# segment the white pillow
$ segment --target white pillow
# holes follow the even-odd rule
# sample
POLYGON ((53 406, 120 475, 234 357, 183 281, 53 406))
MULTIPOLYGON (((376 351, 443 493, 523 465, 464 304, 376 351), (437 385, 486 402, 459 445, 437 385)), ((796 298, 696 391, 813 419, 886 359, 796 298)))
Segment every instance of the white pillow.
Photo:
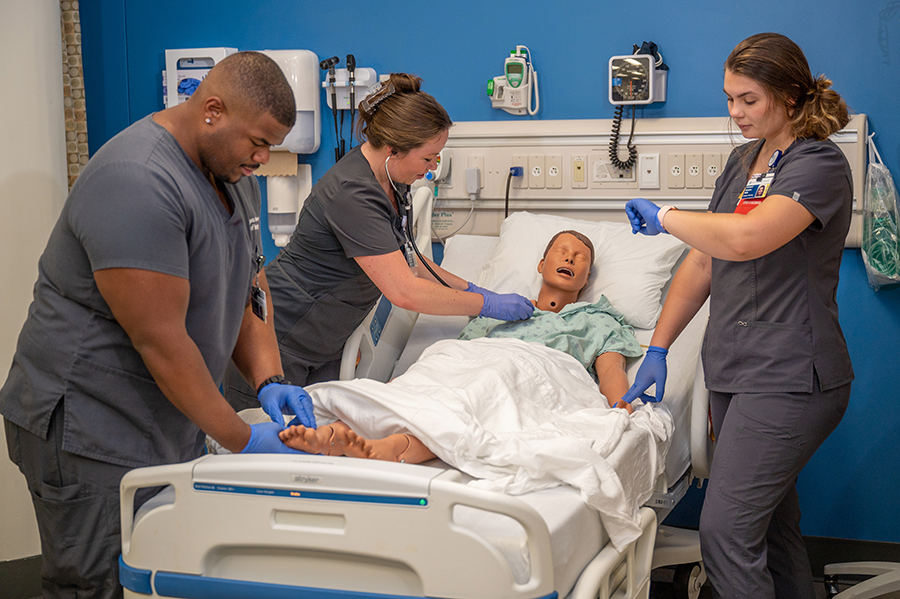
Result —
POLYGON ((578 300, 596 302, 602 294, 622 313, 627 323, 637 328, 651 329, 655 326, 661 310, 661 293, 672 274, 671 270, 688 246, 670 235, 647 236, 633 234, 629 225, 625 223, 583 221, 564 217, 517 212, 508 217, 501 226, 499 244, 483 266, 477 284, 482 287, 500 293, 518 293, 530 299, 536 299, 542 282, 537 266, 550 239, 557 233, 564 230, 575 230, 590 238, 595 247, 595 259, 589 280, 578 300))

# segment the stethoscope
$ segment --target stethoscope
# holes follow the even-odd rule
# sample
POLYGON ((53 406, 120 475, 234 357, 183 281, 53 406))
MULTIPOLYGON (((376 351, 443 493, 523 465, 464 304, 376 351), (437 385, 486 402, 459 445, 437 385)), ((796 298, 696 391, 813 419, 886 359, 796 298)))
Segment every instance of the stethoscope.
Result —
MULTIPOLYGON (((388 168, 388 161, 393 154, 389 154, 386 159, 384 165, 386 174, 398 200, 398 205, 402 206, 404 213, 401 219, 401 227, 408 246, 411 247, 421 264, 423 264, 436 280, 446 287, 450 287, 430 266, 416 245, 414 237, 409 234, 409 228, 414 221, 413 218, 412 197, 408 189, 405 193, 401 193, 396 186, 391 177, 388 168)), ((407 253, 407 260, 412 269, 415 265, 414 260, 407 253)))

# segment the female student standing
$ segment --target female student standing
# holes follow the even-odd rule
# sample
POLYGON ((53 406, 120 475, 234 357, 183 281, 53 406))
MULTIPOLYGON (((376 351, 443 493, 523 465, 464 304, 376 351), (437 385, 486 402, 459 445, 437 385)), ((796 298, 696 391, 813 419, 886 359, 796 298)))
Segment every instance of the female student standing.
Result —
MULTIPOLYGON (((395 306, 413 311, 442 315, 482 315, 507 320, 530 318, 534 306, 525 298, 515 294, 496 294, 473 285, 414 254, 410 240, 413 236, 404 208, 410 185, 437 166, 437 157, 447 141, 452 122, 444 109, 432 96, 420 90, 421 79, 396 72, 360 103, 360 145, 349 152, 316 183, 305 203, 289 245, 265 268, 275 310, 274 320, 285 376, 297 386, 338 378, 343 345, 382 294, 395 306), (435 273, 447 286, 438 282, 435 273)), ((268 380, 257 390, 249 386, 233 364, 225 378, 225 396, 236 409, 258 406, 257 393, 276 380, 268 380)), ((261 393, 264 404, 271 392, 261 393)))
POLYGON ((701 554, 718 597, 815 598, 809 562, 799 527, 800 512, 795 483, 799 472, 841 419, 849 400, 853 370, 839 322, 836 294, 842 252, 851 217, 852 187, 850 167, 841 151, 827 138, 849 123, 847 106, 824 76, 813 77, 801 48, 780 34, 766 33, 752 36, 736 46, 725 63, 724 86, 730 116, 745 138, 756 140, 734 149, 716 185, 708 213, 682 212, 641 199, 629 201, 626 209, 635 231, 647 234, 671 233, 694 248, 675 278, 645 360, 624 400, 631 401, 656 382, 658 401, 664 392, 666 350, 709 296, 711 314, 702 350, 717 448, 700 523, 701 554))

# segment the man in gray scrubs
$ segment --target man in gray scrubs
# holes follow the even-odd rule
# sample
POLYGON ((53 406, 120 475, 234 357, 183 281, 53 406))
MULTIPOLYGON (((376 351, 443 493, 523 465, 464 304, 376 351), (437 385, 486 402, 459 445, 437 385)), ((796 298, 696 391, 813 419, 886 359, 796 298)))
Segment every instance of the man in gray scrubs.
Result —
MULTIPOLYGON (((0 400, 10 456, 26 477, 36 511, 42 543, 44 597, 121 597, 117 568, 120 545, 118 484, 131 468, 184 461, 200 457, 206 433, 234 452, 288 452, 276 435, 284 427, 274 422, 249 427, 236 415, 217 389, 232 357, 244 375, 270 397, 270 411, 292 411, 314 426, 306 392, 284 383, 262 266, 259 224, 260 194, 253 170, 269 160, 269 146, 280 143, 295 122, 294 96, 279 67, 263 54, 248 52, 230 56, 214 67, 189 101, 142 119, 109 141, 96 153, 73 187, 41 258, 34 296, 0 400)), ((155 492, 145 489, 138 505, 155 492)))

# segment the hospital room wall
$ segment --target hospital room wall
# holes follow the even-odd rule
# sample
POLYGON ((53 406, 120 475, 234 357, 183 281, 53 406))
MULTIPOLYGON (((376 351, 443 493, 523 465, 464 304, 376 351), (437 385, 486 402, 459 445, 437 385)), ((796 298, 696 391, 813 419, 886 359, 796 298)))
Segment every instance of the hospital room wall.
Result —
MULTIPOLYGON (((521 119, 492 109, 484 89, 488 79, 502 72, 503 59, 516 44, 529 45, 540 79, 541 109, 536 119, 609 119, 614 110, 607 100, 605 68, 610 55, 630 53, 633 43, 656 41, 670 69, 667 101, 638 111, 638 117, 690 117, 725 116, 726 108, 722 87, 722 63, 737 41, 762 30, 780 31, 796 40, 804 49, 814 72, 825 72, 854 111, 868 114, 882 155, 895 177, 900 177, 900 124, 895 115, 900 82, 900 6, 893 0, 796 0, 759 0, 753 6, 704 1, 675 3, 655 0, 635 4, 587 1, 560 3, 537 0, 503 3, 463 0, 451 4, 348 0, 342 3, 282 0, 253 3, 223 0, 214 5, 196 0, 101 0, 81 4, 88 115, 92 152, 123 127, 162 107, 160 74, 166 48, 229 46, 245 49, 309 48, 321 58, 354 53, 360 66, 373 67, 377 72, 406 71, 422 76, 427 90, 441 101, 455 121, 521 119)), ((895 377, 900 335, 900 291, 873 292, 867 285, 859 250, 846 250, 838 293, 842 321, 857 372, 850 409, 839 427, 802 474, 803 530, 808 535, 900 543, 900 525, 892 499, 900 482, 900 445, 894 442, 900 423, 895 377)), ((301 159, 311 164, 315 181, 333 164, 334 132, 331 115, 323 112, 322 145, 318 153, 301 159)))
MULTIPOLYGON (((37 271, 37 262, 64 201, 67 189, 59 0, 39 0, 22 4, 1 0, 3 14, 15 5, 16 19, 0 18, 0 81, 16 82, 16 88, 28 93, 6 93, 0 103, 0 130, 4 143, 0 144, 0 255, 0 315, 0 368, 4 374, 11 364, 20 328, 25 320, 37 271)), ((39 554, 40 546, 34 512, 24 477, 6 456, 5 431, 0 417, 0 582, 0 595, 17 587, 12 565, 18 560, 39 554)))

